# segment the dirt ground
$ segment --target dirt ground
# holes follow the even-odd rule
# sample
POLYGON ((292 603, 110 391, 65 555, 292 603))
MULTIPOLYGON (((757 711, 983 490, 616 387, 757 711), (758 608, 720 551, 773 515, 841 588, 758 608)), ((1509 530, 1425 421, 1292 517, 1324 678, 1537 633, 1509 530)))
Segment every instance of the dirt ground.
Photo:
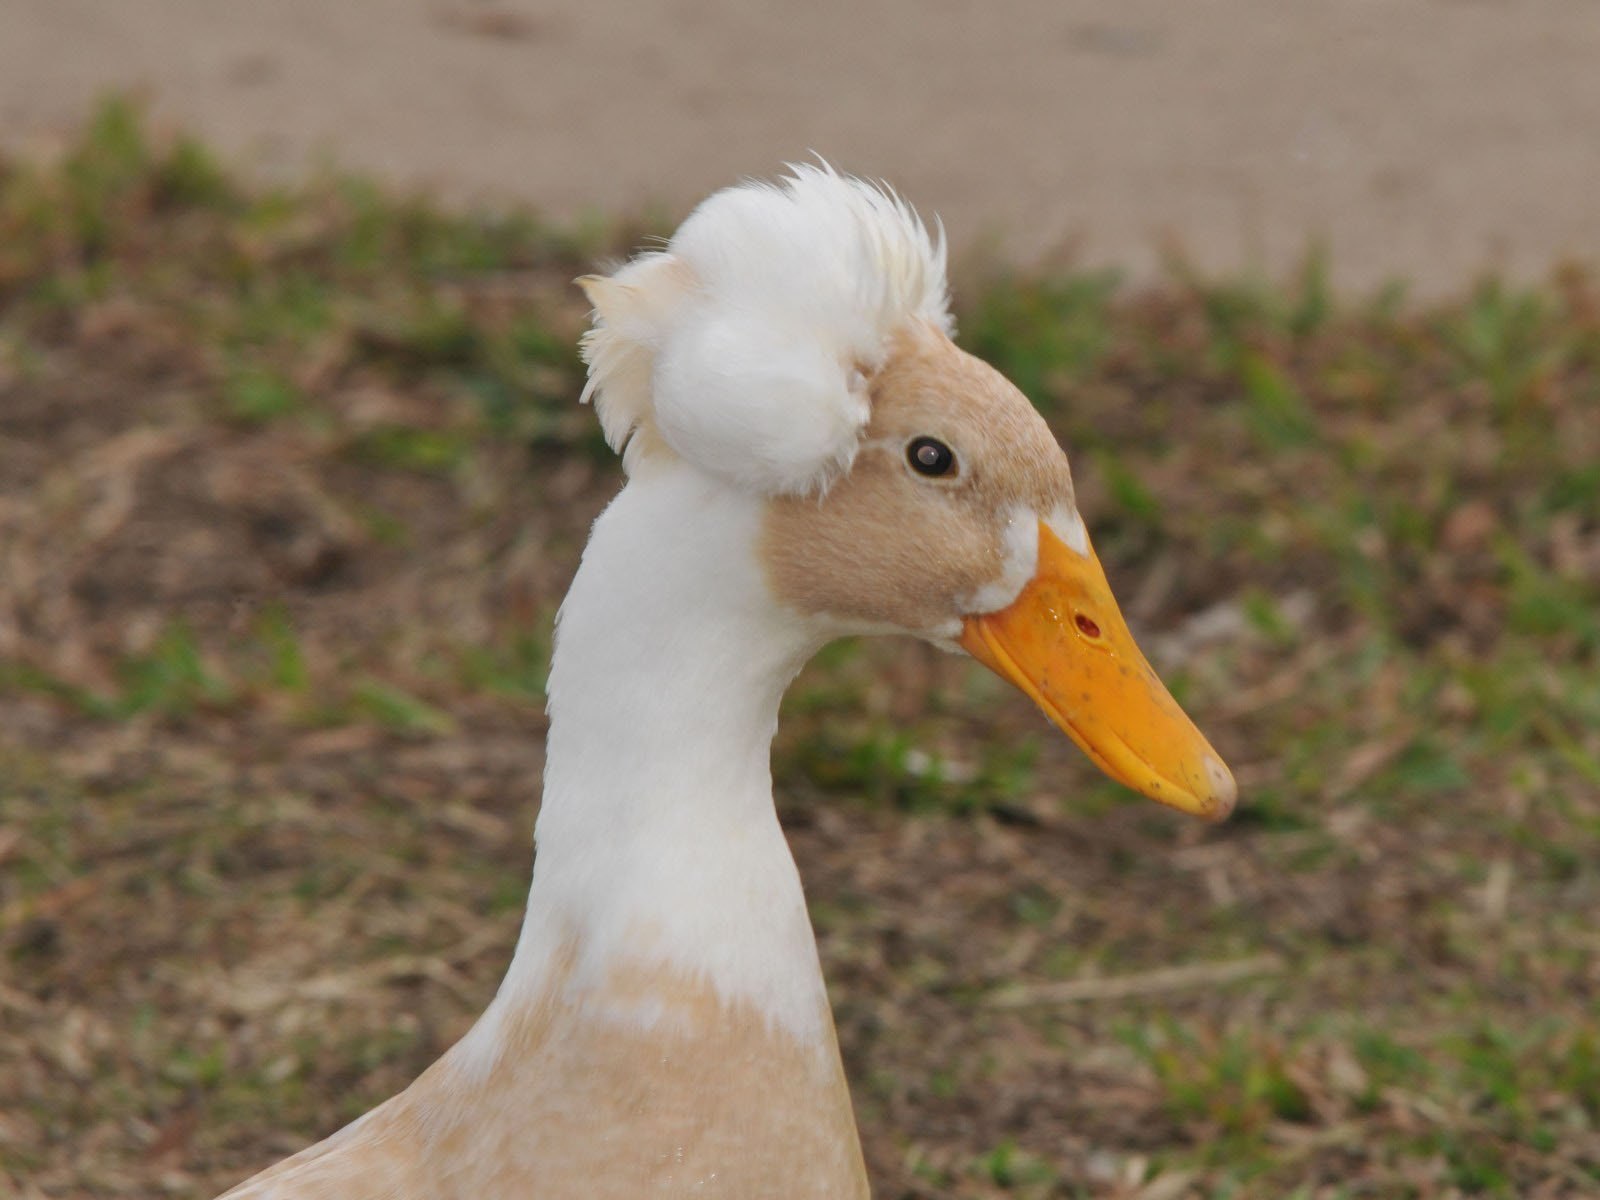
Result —
POLYGON ((324 157, 454 195, 529 200, 558 217, 631 211, 654 202, 675 214, 712 188, 817 150, 857 173, 885 176, 948 223, 959 246, 994 240, 1026 260, 1062 250, 1149 277, 1172 241, 1208 270, 1284 272, 1315 238, 1328 244, 1337 284, 1365 289, 1399 277, 1430 296, 1451 291, 1488 266, 1538 278, 1559 258, 1600 254, 1600 6, 1593 1, 1349 0, 1317 4, 1256 0, 963 3, 687 0, 647 5, 608 0, 287 0, 251 5, 200 0, 8 0, 0 6, 0 147, 47 148, 80 126, 96 95, 110 88, 142 91, 159 112, 246 163, 277 174, 324 157))

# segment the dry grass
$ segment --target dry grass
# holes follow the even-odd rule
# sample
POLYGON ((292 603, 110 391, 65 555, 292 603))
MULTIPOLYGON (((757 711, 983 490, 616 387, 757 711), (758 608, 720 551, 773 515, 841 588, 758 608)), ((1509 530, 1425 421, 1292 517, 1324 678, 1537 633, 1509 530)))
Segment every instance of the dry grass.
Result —
MULTIPOLYGON (((1273 291, 1175 278, 1163 293, 1125 297, 1102 278, 959 275, 966 340, 1027 387, 1068 444, 1101 554, 1157 661, 1241 776, 1244 810, 1216 831, 1124 797, 995 680, 914 646, 831 649, 795 686, 775 756, 781 809, 805 878, 880 1197, 1575 1197, 1600 1193, 1600 607, 1600 292, 1576 275, 1524 295, 1486 284, 1453 306, 1334 305, 1312 263, 1301 288, 1273 291)), ((285 195, 241 194, 191 145, 150 146, 131 114, 112 106, 68 162, 0 172, 0 1190, 28 1196, 202 1196, 334 1127, 405 1084, 466 1028, 497 984, 521 918, 541 760, 543 666, 549 624, 591 519, 619 478, 575 396, 581 302, 565 283, 631 232, 573 236, 519 217, 446 216, 338 179, 285 195)))

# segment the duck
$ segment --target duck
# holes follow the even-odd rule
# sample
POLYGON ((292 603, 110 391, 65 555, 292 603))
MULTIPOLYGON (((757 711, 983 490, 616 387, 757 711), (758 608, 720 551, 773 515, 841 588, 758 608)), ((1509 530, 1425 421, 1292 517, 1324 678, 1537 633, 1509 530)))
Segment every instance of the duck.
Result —
POLYGON ((558 617, 547 690, 548 742, 531 890, 510 967, 480 1020, 408 1088, 334 1134, 224 1193, 227 1200, 617 1200, 640 1197, 867 1198, 870 1188, 802 882, 776 814, 769 758, 783 692, 809 657, 838 637, 896 634, 970 656, 1021 690, 1109 776, 1163 804, 1213 820, 1235 804, 1234 777, 1150 667, 1127 628, 1076 505, 1070 463, 1045 421, 1002 373, 954 344, 944 235, 888 187, 841 173, 820 160, 720 190, 698 205, 663 246, 580 282, 594 313, 582 345, 590 401, 626 480, 595 524, 558 617))

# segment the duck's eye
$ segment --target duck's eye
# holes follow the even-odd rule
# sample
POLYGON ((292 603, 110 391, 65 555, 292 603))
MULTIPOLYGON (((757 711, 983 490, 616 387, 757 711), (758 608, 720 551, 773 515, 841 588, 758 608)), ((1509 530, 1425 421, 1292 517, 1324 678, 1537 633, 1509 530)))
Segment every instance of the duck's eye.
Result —
POLYGON ((907 448, 907 457, 912 468, 920 474, 932 477, 942 476, 951 473, 955 465, 955 457, 953 451, 941 441, 930 437, 918 437, 911 441, 907 448))

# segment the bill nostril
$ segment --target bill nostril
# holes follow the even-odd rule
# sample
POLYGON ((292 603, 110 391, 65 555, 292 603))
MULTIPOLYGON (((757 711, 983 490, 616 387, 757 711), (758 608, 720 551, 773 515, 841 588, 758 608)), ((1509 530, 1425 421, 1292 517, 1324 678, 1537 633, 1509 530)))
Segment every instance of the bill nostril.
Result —
POLYGON ((1101 634, 1100 628, 1093 619, 1079 612, 1075 617, 1075 623, 1079 631, 1088 638, 1099 638, 1101 634))

